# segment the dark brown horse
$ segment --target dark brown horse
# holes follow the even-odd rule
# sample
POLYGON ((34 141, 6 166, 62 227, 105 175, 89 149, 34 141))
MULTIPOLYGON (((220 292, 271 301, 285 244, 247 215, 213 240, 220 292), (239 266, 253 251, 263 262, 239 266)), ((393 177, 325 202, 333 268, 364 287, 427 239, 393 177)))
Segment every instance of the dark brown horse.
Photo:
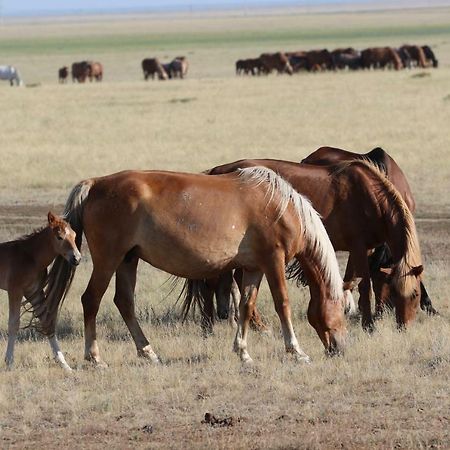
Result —
POLYGON ((58 80, 60 84, 66 83, 69 74, 69 70, 67 66, 62 66, 58 71, 58 80))
POLYGON ((393 66, 395 70, 403 69, 403 65, 401 59, 396 50, 390 47, 377 47, 375 48, 370 48, 366 49, 361 52, 361 64, 363 68, 372 68, 376 69, 379 68, 383 68, 393 66))
MULTIPOLYGON (((79 246, 84 231, 91 254, 94 268, 88 285, 82 297, 85 325, 85 359, 101 364, 96 335, 96 317, 100 302, 115 272, 116 288, 114 301, 130 331, 137 348, 138 355, 159 361, 137 322, 134 309, 134 294, 138 261, 141 259, 160 269, 177 276, 196 279, 211 278, 236 268, 244 270, 241 288, 243 295, 240 306, 240 317, 234 347, 243 362, 251 361, 247 348, 248 324, 255 306, 259 285, 263 275, 267 278, 281 323, 287 351, 292 353, 301 360, 309 361, 307 355, 300 349, 293 330, 285 277, 285 264, 293 258, 298 259, 309 281, 311 293, 308 317, 327 350, 331 352, 340 351, 346 334, 343 312, 343 298, 342 281, 332 246, 319 217, 310 204, 285 181, 267 168, 253 167, 219 177, 168 172, 146 171, 128 171, 83 181, 73 188, 66 205, 65 213, 77 236, 79 246)), ((53 267, 57 274, 62 270, 58 285, 64 287, 75 270, 59 257, 53 267)), ((60 295, 48 297, 48 303, 53 309, 59 304, 60 295)))
POLYGON ((159 80, 168 80, 168 75, 166 71, 161 64, 157 58, 147 58, 143 60, 141 64, 144 75, 144 79, 147 80, 151 76, 154 80, 156 75, 159 80))
POLYGON ((288 58, 285 54, 281 52, 275 53, 265 53, 260 55, 259 59, 260 59, 265 72, 268 73, 272 72, 272 70, 276 70, 280 74, 286 73, 290 75, 293 75, 293 70, 289 62, 288 58))
POLYGON ((212 175, 227 173, 245 167, 251 167, 255 165, 268 167, 290 182, 297 191, 309 198, 316 210, 320 213, 335 250, 349 251, 349 260, 344 281, 349 283, 357 277, 362 279, 359 285, 362 322, 365 328, 372 328, 372 316, 370 302, 370 273, 367 257, 367 251, 387 242, 393 256, 393 265, 382 270, 389 273, 390 297, 395 306, 397 323, 401 328, 414 320, 420 300, 420 276, 423 270, 419 246, 414 221, 406 204, 394 186, 379 169, 366 161, 355 161, 335 166, 315 166, 284 161, 264 159, 265 160, 242 160, 216 167, 206 172, 212 175))
MULTIPOLYGON (((49 310, 46 305, 46 296, 55 289, 54 278, 48 276, 47 268, 58 255, 70 265, 78 265, 81 256, 75 244, 75 233, 67 222, 49 212, 47 226, 29 235, 16 240, 0 244, 0 288, 8 292, 9 306, 8 335, 8 342, 5 360, 8 366, 12 365, 14 357, 14 347, 20 323, 20 310, 23 298, 25 297, 25 303, 39 321, 37 328, 47 335, 56 361, 67 370, 71 370, 62 353, 55 335, 56 316, 57 310, 49 310)), ((59 292, 63 295, 64 291, 59 292)))
MULTIPOLYGON (((399 192, 412 213, 415 212, 416 204, 410 187, 406 177, 401 169, 393 158, 381 148, 378 147, 365 154, 356 153, 333 147, 322 147, 309 155, 300 162, 303 164, 326 165, 336 164, 344 161, 361 160, 366 160, 371 162, 383 171, 399 192)), ((392 256, 388 248, 385 243, 383 246, 375 251, 373 255, 369 256, 369 264, 377 308, 377 315, 381 315, 385 304, 389 304, 388 299, 382 294, 387 292, 385 288, 385 275, 378 269, 388 266, 392 264, 392 256)), ((421 301, 420 303, 421 309, 432 315, 438 314, 432 303, 423 283, 421 281, 421 301)))

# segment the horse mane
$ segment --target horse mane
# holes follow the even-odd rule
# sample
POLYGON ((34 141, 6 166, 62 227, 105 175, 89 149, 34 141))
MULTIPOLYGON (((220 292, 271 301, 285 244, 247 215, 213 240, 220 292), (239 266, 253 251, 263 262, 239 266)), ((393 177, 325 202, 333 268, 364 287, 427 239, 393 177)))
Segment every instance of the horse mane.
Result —
MULTIPOLYGON (((337 301, 343 298, 343 282, 339 272, 339 268, 333 247, 324 226, 318 213, 312 206, 309 200, 297 192, 288 182, 271 170, 265 167, 258 166, 242 169, 238 169, 238 174, 242 181, 248 183, 252 183, 258 186, 263 183, 268 183, 267 194, 269 197, 268 202, 273 201, 276 193, 278 194, 278 202, 276 206, 278 211, 277 221, 279 220, 291 202, 301 223, 302 234, 305 240, 305 250, 311 258, 317 261, 319 267, 325 280, 329 285, 332 298, 337 301)), ((295 271, 294 267, 298 268, 300 265, 296 263, 291 263, 289 267, 295 271)), ((304 275, 300 271, 300 276, 304 275)))
POLYGON ((378 188, 373 190, 372 193, 380 204, 384 201, 387 202, 392 210, 390 213, 401 221, 405 230, 403 255, 399 261, 394 261, 394 268, 392 281, 395 285, 399 293, 405 297, 411 297, 415 289, 415 284, 410 272, 412 268, 422 265, 421 253, 415 223, 412 215, 401 195, 379 166, 367 160, 355 160, 341 163, 335 166, 336 170, 333 172, 332 176, 344 171, 353 166, 361 167, 367 172, 371 174, 372 178, 377 184, 378 188))
POLYGON ((8 242, 10 243, 26 241, 41 233, 43 231, 48 227, 48 225, 44 225, 27 234, 21 236, 11 241, 8 242))

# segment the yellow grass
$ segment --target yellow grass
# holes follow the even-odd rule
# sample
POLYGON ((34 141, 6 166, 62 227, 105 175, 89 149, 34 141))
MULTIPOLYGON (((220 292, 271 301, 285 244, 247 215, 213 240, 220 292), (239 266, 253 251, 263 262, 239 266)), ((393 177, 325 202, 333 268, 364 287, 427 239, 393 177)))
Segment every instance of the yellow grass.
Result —
MULTIPOLYGON (((104 297, 98 317, 100 351, 110 367, 100 372, 83 363, 83 322, 80 298, 92 269, 87 251, 61 315, 59 332, 69 363, 77 369, 72 377, 66 375, 49 359, 48 343, 24 332, 16 350, 16 369, 7 373, 0 365, 0 448, 110 447, 115 448, 298 448, 449 447, 449 373, 450 335, 448 297, 449 279, 450 157, 448 131, 450 116, 450 38, 448 9, 431 9, 422 11, 300 15, 274 11, 271 16, 200 15, 187 18, 181 16, 62 20, 52 23, 6 23, 1 30, 0 49, 22 72, 26 83, 40 85, 21 89, 1 84, 0 141, 0 240, 26 233, 43 223, 48 207, 60 211, 70 189, 78 180, 128 168, 165 169, 195 172, 242 157, 269 157, 299 160, 323 144, 364 152, 381 145, 396 159, 410 180, 417 202, 418 229, 424 258, 427 288, 442 317, 428 318, 422 312, 409 332, 397 333, 392 316, 380 322, 374 336, 363 334, 358 323, 351 323, 348 351, 343 358, 327 359, 316 334, 305 319, 309 291, 290 286, 295 328, 301 346, 314 360, 310 367, 299 366, 284 355, 278 322, 265 284, 258 303, 273 329, 273 338, 250 333, 249 348, 256 367, 244 370, 231 350, 233 331, 221 323, 210 340, 203 339, 196 323, 181 324, 165 274, 140 264, 136 300, 141 325, 164 364, 157 368, 137 360, 132 341, 112 301, 113 285, 104 297), (233 61, 268 50, 341 46, 399 45, 406 41, 432 44, 442 65, 438 70, 303 74, 291 77, 235 78, 233 61), (143 82, 139 60, 149 55, 166 59, 185 53, 192 64, 186 81, 143 82), (106 81, 99 84, 57 86, 56 69, 82 57, 103 61, 106 81), (204 413, 243 418, 234 427, 216 428, 201 423, 204 413), (111 36, 118 40, 117 47, 107 42, 111 36), (78 39, 84 50, 78 52, 74 43, 78 39), (141 429, 150 423, 153 433, 141 429), (427 76, 413 77, 423 71, 427 76)), ((0 293, 4 313, 0 315, 1 351, 6 347, 7 299, 0 293)))

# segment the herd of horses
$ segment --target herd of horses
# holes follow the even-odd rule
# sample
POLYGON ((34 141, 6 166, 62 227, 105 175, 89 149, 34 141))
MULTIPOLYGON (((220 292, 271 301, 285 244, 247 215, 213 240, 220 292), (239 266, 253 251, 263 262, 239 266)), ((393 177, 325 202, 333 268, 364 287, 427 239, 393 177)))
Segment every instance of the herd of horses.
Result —
MULTIPOLYGON (((290 75, 302 71, 314 72, 328 70, 336 70, 383 69, 387 68, 397 70, 416 67, 425 68, 430 66, 437 68, 438 62, 433 51, 430 46, 404 45, 398 48, 388 47, 372 47, 360 51, 351 47, 336 49, 330 52, 326 49, 306 51, 263 53, 258 58, 241 59, 235 62, 236 75, 267 75, 275 71, 280 74, 286 73, 290 75)), ((165 63, 160 62, 158 58, 145 58, 141 63, 145 81, 149 78, 163 80, 178 78, 182 79, 187 75, 189 64, 186 56, 177 56, 172 61, 165 63)), ((83 83, 88 79, 92 81, 103 81, 103 67, 100 62, 90 61, 73 62, 70 69, 67 65, 58 69, 58 81, 62 84, 66 83, 71 74, 73 82, 83 83)), ((12 66, 0 66, 0 79, 9 81, 11 85, 24 85, 18 70, 12 66)))
POLYGON ((429 45, 422 46, 414 45, 404 45, 398 48, 388 47, 371 47, 360 51, 353 48, 340 48, 330 51, 326 49, 306 51, 263 53, 258 58, 242 59, 235 62, 236 75, 266 75, 274 72, 291 74, 303 71, 313 72, 329 70, 344 70, 381 69, 385 68, 399 70, 403 68, 409 68, 418 67, 423 68, 431 66, 437 68, 439 63, 429 45))
POLYGON ((71 69, 69 72, 69 67, 65 66, 61 67, 58 71, 58 81, 62 84, 67 82, 70 72, 71 74, 73 82, 84 83, 88 78, 91 83, 94 80, 100 82, 103 78, 103 67, 100 62, 88 61, 82 61, 80 62, 75 62, 71 65, 71 69))
POLYGON ((147 58, 142 61, 141 65, 145 81, 150 77, 153 79, 165 80, 177 78, 183 79, 187 74, 189 66, 188 59, 184 56, 178 56, 168 63, 162 63, 156 58, 147 58))
POLYGON ((32 314, 34 326, 48 337, 55 358, 64 369, 70 370, 55 336, 58 313, 79 265, 83 233, 88 244, 93 266, 89 282, 81 298, 84 315, 85 359, 103 366, 97 341, 96 318, 100 303, 112 277, 116 277, 114 301, 133 338, 139 356, 159 362, 136 317, 134 301, 138 261, 142 260, 172 275, 186 280, 183 291, 185 317, 194 305, 200 306, 204 331, 210 331, 216 316, 214 293, 217 301, 217 317, 224 318, 230 314, 234 303, 237 322, 234 348, 243 363, 251 362, 247 341, 250 323, 258 320, 256 301, 262 277, 266 277, 280 322, 286 351, 299 361, 309 362, 309 358, 299 345, 293 328, 286 280, 290 278, 309 286, 310 296, 307 317, 329 355, 340 354, 345 348, 347 331, 345 314, 356 311, 351 290, 358 284, 362 326, 370 331, 386 307, 394 308, 398 328, 404 328, 414 321, 419 306, 431 313, 435 313, 422 282, 423 264, 413 215, 415 202, 405 175, 393 159, 380 147, 366 154, 359 154, 332 147, 322 147, 299 163, 272 159, 242 160, 215 167, 199 174, 158 171, 126 171, 81 181, 70 192, 61 218, 49 212, 47 225, 28 236, 0 245, 0 288, 8 291, 10 309, 6 363, 12 365, 15 341, 19 327, 21 305, 32 314), (347 267, 342 280, 335 253, 339 250, 349 251, 347 267), (371 283, 376 299, 375 318, 371 306, 371 283))

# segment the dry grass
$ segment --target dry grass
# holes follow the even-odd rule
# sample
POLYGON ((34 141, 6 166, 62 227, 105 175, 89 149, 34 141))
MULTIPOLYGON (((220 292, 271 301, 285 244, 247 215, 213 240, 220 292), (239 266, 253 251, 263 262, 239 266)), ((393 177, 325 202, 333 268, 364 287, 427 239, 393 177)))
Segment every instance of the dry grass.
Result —
MULTIPOLYGON (((289 286, 300 345, 314 360, 310 367, 299 366, 284 356, 278 322, 266 286, 257 301, 274 330, 272 339, 252 332, 249 344, 256 367, 244 370, 231 350, 233 331, 223 324, 217 327, 214 336, 204 341, 196 323, 180 324, 165 273, 140 265, 136 298, 141 324, 164 363, 158 368, 138 361, 128 332, 112 302, 112 289, 105 295, 98 318, 101 351, 110 368, 99 372, 83 362, 82 313, 79 300, 91 271, 87 255, 61 313, 59 333, 70 364, 78 369, 69 377, 50 361, 48 344, 26 331, 16 349, 16 368, 12 371, 0 370, 0 448, 46 447, 115 448, 361 448, 449 448, 449 401, 450 333, 448 297, 450 186, 448 127, 450 116, 450 34, 447 9, 405 12, 259 17, 206 16, 197 18, 168 17, 58 22, 54 24, 7 24, 0 38, 0 51, 20 67, 28 83, 42 83, 34 88, 13 89, 1 84, 0 240, 16 236, 42 224, 48 207, 61 208, 71 186, 80 179, 128 168, 150 168, 196 171, 243 157, 271 157, 298 160, 326 143, 360 152, 382 145, 401 165, 410 180, 418 203, 418 227, 425 263, 427 287, 441 317, 431 319, 421 315, 408 333, 397 333, 392 316, 382 321, 373 337, 363 333, 357 323, 351 323, 348 351, 343 358, 326 359, 318 338, 305 319, 308 291, 289 286), (343 45, 399 44, 410 40, 433 44, 443 67, 426 71, 430 76, 412 77, 416 72, 329 73, 255 79, 234 78, 233 60, 277 48, 308 48, 343 45), (169 58, 183 52, 191 59, 191 73, 186 81, 143 83, 138 63, 148 52, 169 58), (104 61, 107 81, 93 85, 56 85, 56 68, 83 56, 104 61), (205 411, 242 419, 233 426, 220 428, 201 423, 205 411)), ((4 313, 0 317, 0 334, 6 339, 6 294, 0 293, 4 313)))

